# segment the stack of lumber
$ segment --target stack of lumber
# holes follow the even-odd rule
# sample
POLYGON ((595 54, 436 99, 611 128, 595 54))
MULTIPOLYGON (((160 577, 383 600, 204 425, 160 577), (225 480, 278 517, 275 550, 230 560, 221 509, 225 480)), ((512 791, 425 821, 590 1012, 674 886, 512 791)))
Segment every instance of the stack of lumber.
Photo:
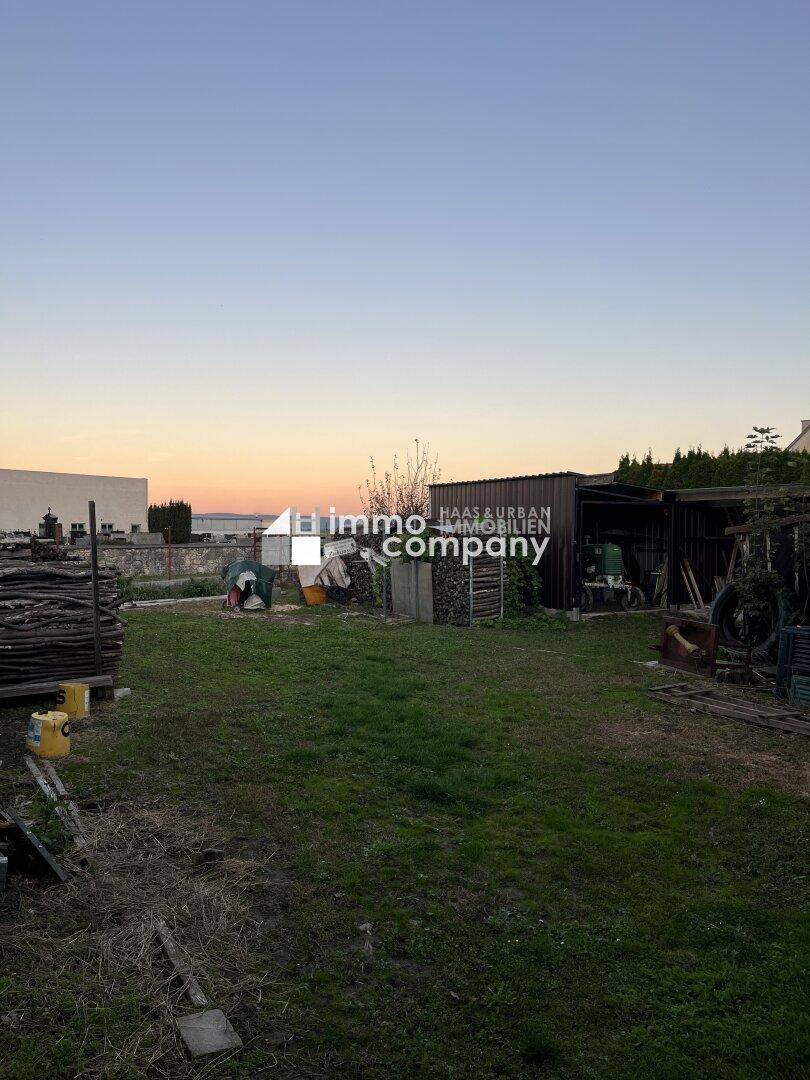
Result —
POLYGON ((505 568, 502 569, 503 560, 499 557, 482 554, 470 560, 473 588, 473 620, 501 617, 501 581, 502 571, 505 578, 505 568))
MULTIPOLYGON (((0 686, 96 675, 94 643, 92 579, 90 566, 71 563, 15 560, 0 562, 0 686)), ((117 570, 99 569, 99 615, 101 650, 101 674, 115 676, 121 657, 123 644, 123 625, 116 612, 121 602, 117 586, 117 570)))

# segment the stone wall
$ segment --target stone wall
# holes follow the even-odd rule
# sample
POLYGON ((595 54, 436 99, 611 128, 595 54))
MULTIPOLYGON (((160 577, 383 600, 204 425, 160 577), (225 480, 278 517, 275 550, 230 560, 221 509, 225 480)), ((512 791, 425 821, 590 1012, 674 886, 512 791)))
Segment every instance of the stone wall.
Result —
MULTIPOLYGON (((172 578, 198 574, 218 575, 223 566, 240 559, 253 559, 253 546, 251 540, 244 543, 228 544, 216 544, 210 543, 175 545, 171 546, 172 578)), ((126 576, 148 576, 158 578, 167 578, 169 549, 168 545, 157 547, 142 547, 99 543, 98 548, 100 566, 115 567, 126 576)), ((79 554, 85 561, 90 562, 90 549, 72 549, 74 559, 79 554)), ((257 560, 261 560, 261 545, 257 543, 257 560)))

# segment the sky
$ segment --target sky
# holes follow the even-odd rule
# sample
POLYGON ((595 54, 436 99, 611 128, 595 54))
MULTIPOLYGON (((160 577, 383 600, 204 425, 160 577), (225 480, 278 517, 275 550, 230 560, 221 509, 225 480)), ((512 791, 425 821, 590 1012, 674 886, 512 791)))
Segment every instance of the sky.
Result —
POLYGON ((352 512, 371 457, 383 466, 419 438, 430 443, 445 479, 610 469, 625 449, 668 461, 675 447, 741 445, 752 424, 772 424, 790 441, 810 409, 810 4, 803 2, 545 2, 428 0, 76 3, 5 0, 0 24, 0 467, 148 476, 151 499, 187 498, 196 511, 266 512, 318 504, 352 512))

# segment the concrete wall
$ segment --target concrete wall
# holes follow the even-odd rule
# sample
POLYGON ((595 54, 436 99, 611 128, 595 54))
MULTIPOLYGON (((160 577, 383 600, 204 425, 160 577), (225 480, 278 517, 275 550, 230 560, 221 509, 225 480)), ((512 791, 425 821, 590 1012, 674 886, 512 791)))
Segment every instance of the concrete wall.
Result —
MULTIPOLYGON (((202 544, 172 545, 171 551, 172 565, 172 578, 204 573, 218 575, 223 566, 241 559, 253 559, 252 542, 241 544, 202 544)), ((168 576, 169 545, 158 547, 145 547, 126 545, 98 544, 99 566, 113 566, 126 576, 146 576, 161 578, 168 576)), ((89 563, 91 552, 87 549, 71 549, 74 555, 78 554, 89 563)), ((260 550, 257 550, 257 562, 261 557, 260 550)))
POLYGON ((65 536, 69 535, 72 522, 81 522, 89 529, 88 500, 95 499, 98 528, 103 523, 110 523, 116 528, 129 532, 133 524, 147 529, 148 481, 144 478, 138 478, 0 469, 0 530, 18 530, 35 532, 49 506, 62 524, 65 536))
POLYGON ((396 613, 404 614, 423 622, 433 623, 432 567, 430 563, 415 561, 405 563, 397 559, 391 559, 390 574, 392 597, 392 610, 396 613))

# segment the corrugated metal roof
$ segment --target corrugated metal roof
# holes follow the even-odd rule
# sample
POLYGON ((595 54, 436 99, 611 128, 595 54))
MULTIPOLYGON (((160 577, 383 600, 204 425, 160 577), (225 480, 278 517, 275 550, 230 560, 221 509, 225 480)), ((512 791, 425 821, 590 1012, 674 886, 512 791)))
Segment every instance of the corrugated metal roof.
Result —
POLYGON ((460 481, 451 479, 443 480, 429 486, 430 488, 446 486, 451 486, 490 483, 496 483, 518 481, 541 480, 571 476, 580 477, 585 474, 569 471, 561 471, 542 474, 529 474, 503 477, 487 478, 460 481))

